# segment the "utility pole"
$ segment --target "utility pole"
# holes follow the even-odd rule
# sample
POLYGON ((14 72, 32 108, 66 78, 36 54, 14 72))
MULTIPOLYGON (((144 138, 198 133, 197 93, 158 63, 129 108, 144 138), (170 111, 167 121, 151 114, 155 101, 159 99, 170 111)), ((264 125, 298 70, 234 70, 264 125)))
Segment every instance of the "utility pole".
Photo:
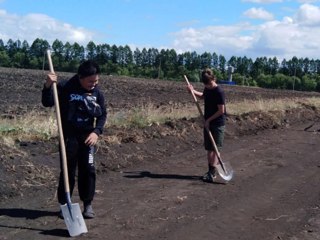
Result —
POLYGON ((295 85, 296 71, 296 65, 295 67, 294 73, 293 86, 293 92, 294 90, 295 85))
POLYGON ((160 79, 161 69, 161 56, 160 59, 158 71, 158 79, 160 79))

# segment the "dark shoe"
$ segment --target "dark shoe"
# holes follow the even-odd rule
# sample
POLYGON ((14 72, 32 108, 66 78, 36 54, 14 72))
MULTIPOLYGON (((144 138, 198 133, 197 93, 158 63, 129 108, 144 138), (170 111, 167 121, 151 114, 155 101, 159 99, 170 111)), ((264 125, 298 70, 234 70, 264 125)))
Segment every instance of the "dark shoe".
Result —
POLYGON ((216 178, 216 175, 211 173, 212 172, 207 172, 202 178, 202 179, 204 182, 213 183, 215 178, 216 178))
POLYGON ((89 205, 85 205, 84 208, 83 214, 84 218, 89 219, 91 219, 95 217, 95 213, 94 212, 91 204, 87 204, 89 205))

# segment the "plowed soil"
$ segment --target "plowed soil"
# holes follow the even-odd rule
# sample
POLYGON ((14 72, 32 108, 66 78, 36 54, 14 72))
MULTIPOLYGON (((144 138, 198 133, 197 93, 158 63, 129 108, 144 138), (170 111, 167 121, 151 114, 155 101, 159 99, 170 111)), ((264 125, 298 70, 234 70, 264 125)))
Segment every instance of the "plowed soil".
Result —
MULTIPOLYGON (((97 176, 97 189, 93 205, 97 218, 85 221, 89 232, 77 238, 82 239, 128 239, 133 240, 166 239, 193 240, 198 239, 243 240, 304 239, 313 240, 320 239, 320 116, 319 109, 301 103, 301 108, 276 113, 255 112, 238 116, 228 115, 226 137, 221 158, 230 162, 235 172, 234 178, 228 184, 219 178, 215 184, 201 182, 200 178, 206 170, 206 153, 202 146, 202 129, 200 118, 169 120, 162 124, 155 124, 142 128, 137 127, 125 128, 108 125, 99 143, 99 148, 96 154, 97 176)), ((56 197, 56 192, 59 164, 57 138, 46 141, 21 139, 18 135, 15 143, 0 142, 0 239, 65 239, 69 237, 65 222, 58 217, 59 206, 56 197)), ((174 112, 185 107, 195 107, 183 81, 175 82, 102 76, 100 85, 106 95, 109 115, 126 110, 141 108, 148 104, 161 110, 174 112)), ((14 119, 31 111, 43 116, 52 111, 41 106, 41 90, 47 72, 0 68, 0 108, 1 118, 14 119)), ((313 96, 320 98, 320 94, 222 85, 227 97, 227 103, 255 99, 289 99, 313 96)), ((76 190, 71 202, 81 204, 76 190)), ((72 74, 58 73, 63 78, 68 78, 72 74)), ((194 84, 201 90, 201 84, 194 84)))

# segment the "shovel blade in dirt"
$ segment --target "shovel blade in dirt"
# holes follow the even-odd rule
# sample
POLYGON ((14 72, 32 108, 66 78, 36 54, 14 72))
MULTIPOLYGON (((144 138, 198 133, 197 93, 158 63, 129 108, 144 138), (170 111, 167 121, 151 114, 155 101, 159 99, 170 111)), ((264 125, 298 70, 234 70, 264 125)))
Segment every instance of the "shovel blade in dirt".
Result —
POLYGON ((224 161, 223 164, 223 169, 221 165, 222 164, 220 164, 216 166, 219 176, 226 181, 230 181, 233 177, 234 172, 230 164, 226 161, 224 161))
POLYGON ((87 233, 88 232, 80 207, 78 203, 73 203, 69 205, 67 204, 61 205, 61 209, 67 228, 70 236, 72 237, 77 236, 83 233, 87 233))

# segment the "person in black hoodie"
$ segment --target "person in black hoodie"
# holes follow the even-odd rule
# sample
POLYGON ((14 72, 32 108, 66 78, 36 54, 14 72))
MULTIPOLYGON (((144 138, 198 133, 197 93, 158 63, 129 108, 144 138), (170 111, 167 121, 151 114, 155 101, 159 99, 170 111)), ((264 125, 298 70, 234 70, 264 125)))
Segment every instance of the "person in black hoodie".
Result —
MULTIPOLYGON (((98 140, 99 135, 101 135, 107 118, 107 113, 104 96, 98 85, 100 70, 99 66, 91 60, 87 60, 80 65, 78 69, 78 73, 70 79, 66 81, 59 81, 57 85, 63 133, 66 147, 67 162, 70 190, 70 194, 72 194, 75 184, 76 169, 78 165, 78 188, 80 198, 84 205, 84 209, 83 214, 85 218, 94 218, 95 214, 92 207, 92 202, 95 194, 96 174, 94 159, 94 147, 98 140)), ((42 102, 43 106, 48 107, 54 106, 54 99, 52 86, 53 82, 57 82, 57 75, 50 73, 47 76, 42 92, 42 102)), ((66 203, 64 186, 63 181, 63 172, 61 167, 58 190, 58 200, 61 205, 66 203)), ((62 167, 62 160, 60 152, 60 164, 62 167)))
POLYGON ((204 116, 205 120, 204 125, 204 146, 207 151, 208 171, 202 178, 203 181, 212 183, 216 177, 216 167, 219 163, 218 159, 206 128, 210 129, 214 139, 217 147, 221 149, 223 145, 225 128, 226 114, 225 95, 223 89, 217 84, 216 79, 211 69, 208 68, 202 71, 201 76, 201 80, 204 85, 204 90, 201 92, 194 89, 192 85, 188 85, 188 90, 193 92, 199 98, 204 100, 204 116))

